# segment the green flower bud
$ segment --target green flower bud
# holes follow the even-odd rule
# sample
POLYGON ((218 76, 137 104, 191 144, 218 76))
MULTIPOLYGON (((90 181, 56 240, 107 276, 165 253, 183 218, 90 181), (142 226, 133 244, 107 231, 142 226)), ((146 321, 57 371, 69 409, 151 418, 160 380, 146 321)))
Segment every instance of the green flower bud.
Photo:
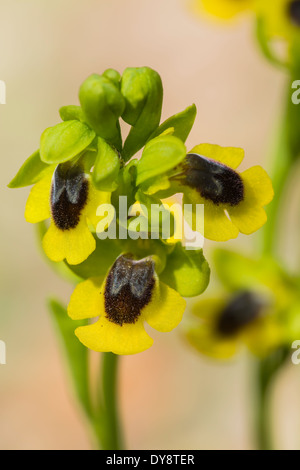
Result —
POLYGON ((118 118, 122 115, 125 108, 125 101, 119 90, 114 83, 108 77, 93 74, 84 81, 80 88, 79 97, 81 105, 86 121, 96 132, 99 136, 106 140, 120 150, 122 145, 120 129, 118 118))
POLYGON ((115 84, 115 85, 119 90, 120 88, 120 86, 121 76, 119 72, 115 70, 110 68, 110 69, 105 70, 102 75, 104 77, 105 77, 115 84))
POLYGON ((72 105, 67 105, 69 106, 64 106, 59 109, 59 113, 62 120, 64 121, 75 120, 84 121, 84 115, 82 110, 80 106, 72 105))
POLYGON ((148 139, 158 126, 160 121, 163 96, 163 89, 161 79, 158 73, 147 67, 139 68, 127 68, 122 76, 121 85, 121 90, 126 102, 126 107, 122 116, 123 120, 132 126, 124 145, 123 153, 123 157, 126 161, 140 149, 143 147, 148 139))

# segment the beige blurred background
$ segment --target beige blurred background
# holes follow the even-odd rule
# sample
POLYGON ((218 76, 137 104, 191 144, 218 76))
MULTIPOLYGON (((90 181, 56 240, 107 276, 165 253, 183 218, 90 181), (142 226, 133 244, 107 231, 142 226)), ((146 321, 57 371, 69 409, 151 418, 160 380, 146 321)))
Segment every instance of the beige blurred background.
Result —
MULTIPOLYGON (((66 381, 64 367, 51 321, 45 306, 45 298, 53 294, 67 303, 72 288, 55 275, 45 263, 36 249, 34 227, 24 221, 23 215, 28 189, 8 190, 6 186, 23 162, 39 145, 40 134, 46 128, 59 122, 58 108, 63 105, 76 104, 79 85, 92 72, 100 73, 110 66, 122 72, 127 66, 151 66, 161 74, 165 90, 163 119, 195 102, 198 109, 197 120, 188 142, 188 147, 203 142, 245 147, 247 157, 244 167, 260 163, 267 167, 270 145, 282 101, 285 77, 266 63, 260 55, 253 40, 253 26, 248 18, 234 25, 221 27, 192 15, 183 0, 1 0, 0 31, 0 78, 7 84, 7 105, 0 105, 1 220, 0 339, 7 343, 7 365, 0 365, 0 449, 88 449, 90 444, 66 381)), ((182 340, 179 329, 169 334, 155 334, 155 345, 146 353, 121 359, 121 402, 128 447, 134 449, 251 449, 254 445, 250 427, 253 418, 251 362, 244 355, 227 364, 220 364, 196 355, 182 340)), ((272 400, 276 445, 280 448, 297 448, 300 442, 299 371, 292 365, 280 377, 272 400)), ((249 251, 254 245, 255 237, 240 237, 233 246, 243 246, 249 251)), ((210 259, 210 245, 206 245, 206 256, 210 259)), ((207 293, 214 295, 213 283, 207 293)))

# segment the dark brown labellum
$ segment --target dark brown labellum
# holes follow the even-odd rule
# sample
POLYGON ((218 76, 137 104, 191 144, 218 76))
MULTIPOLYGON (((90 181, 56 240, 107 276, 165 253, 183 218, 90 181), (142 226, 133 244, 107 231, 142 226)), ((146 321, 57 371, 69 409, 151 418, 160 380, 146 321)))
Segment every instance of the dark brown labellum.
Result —
POLYGON ((198 191, 203 198, 212 201, 215 205, 223 204, 227 204, 231 206, 237 206, 244 198, 244 184, 239 174, 232 169, 223 164, 198 154, 189 154, 186 156, 185 169, 185 184, 198 191))
POLYGON ((243 291, 236 295, 226 306, 219 316, 217 323, 217 332, 221 335, 225 337, 233 336, 245 327, 257 319, 263 306, 262 300, 253 293, 248 291, 243 291))
POLYGON ((288 6, 288 10, 289 16, 291 19, 294 25, 299 26, 300 28, 300 0, 295 0, 291 2, 290 2, 288 6))
POLYGON ((142 260, 136 261, 130 258, 129 255, 122 255, 116 260, 107 277, 104 294, 105 300, 105 307, 106 317, 112 322, 121 326, 124 324, 134 324, 138 319, 142 310, 151 300, 153 289, 155 284, 154 273, 154 262, 148 258, 142 260))
POLYGON ((64 231, 76 228, 79 222, 81 213, 87 202, 88 194, 88 182, 83 171, 80 167, 71 167, 67 165, 58 165, 53 176, 51 192, 51 210, 53 220, 57 228, 64 231))

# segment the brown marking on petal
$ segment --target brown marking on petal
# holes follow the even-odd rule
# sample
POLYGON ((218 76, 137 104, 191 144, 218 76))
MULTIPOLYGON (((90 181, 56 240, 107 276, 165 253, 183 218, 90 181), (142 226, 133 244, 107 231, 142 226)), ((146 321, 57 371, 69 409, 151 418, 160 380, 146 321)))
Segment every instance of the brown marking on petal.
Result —
POLYGON ((221 336, 230 337, 235 335, 258 318, 264 305, 261 299, 251 292, 247 291, 243 291, 236 295, 226 306, 219 316, 217 321, 216 330, 221 336))
POLYGON ((83 171, 80 167, 71 167, 67 165, 58 165, 53 176, 51 191, 51 211, 53 220, 57 228, 64 231, 76 228, 80 220, 81 213, 87 202, 88 196, 88 182, 83 171))
POLYGON ((107 319, 112 322, 121 326, 124 324, 134 324, 138 319, 141 314, 142 309, 151 301, 153 290, 155 284, 154 273, 154 262, 149 258, 137 261, 130 259, 129 255, 122 255, 116 260, 109 273, 106 280, 104 295, 105 299, 105 310, 107 319))
POLYGON ((244 185, 242 179, 238 173, 231 168, 221 163, 198 154, 188 154, 184 163, 184 178, 183 182, 190 187, 197 190, 203 198, 212 201, 215 205, 224 204, 232 206, 237 206, 244 198, 244 185))

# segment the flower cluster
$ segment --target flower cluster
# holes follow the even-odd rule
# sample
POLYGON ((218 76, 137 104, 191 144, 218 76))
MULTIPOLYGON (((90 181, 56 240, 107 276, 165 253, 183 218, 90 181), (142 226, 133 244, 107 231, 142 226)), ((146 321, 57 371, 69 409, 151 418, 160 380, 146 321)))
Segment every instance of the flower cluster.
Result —
MULTIPOLYGON (((180 322, 185 309, 185 297, 199 296, 209 284, 210 269, 201 249, 187 250, 180 240, 165 235, 158 225, 154 239, 149 236, 159 203, 179 193, 183 195, 183 203, 191 208, 188 222, 192 230, 200 232, 206 238, 217 241, 224 241, 238 237, 239 232, 249 235, 259 229, 266 221, 265 207, 273 198, 272 184, 266 172, 258 165, 240 173, 237 169, 245 156, 242 149, 201 143, 189 151, 184 144, 197 117, 194 104, 160 124, 163 94, 162 82, 158 73, 147 67, 126 69, 122 76, 115 70, 108 69, 101 75, 93 74, 81 85, 79 93, 80 106, 66 106, 60 109, 61 123, 45 130, 41 137, 40 147, 23 165, 9 186, 15 188, 33 185, 26 206, 25 217, 28 222, 35 223, 51 220, 42 241, 45 254, 55 263, 62 262, 82 280, 75 289, 68 308, 69 316, 75 320, 98 318, 95 323, 79 327, 75 333, 83 344, 96 351, 111 351, 117 354, 134 354, 149 348, 153 342, 144 329, 144 321, 160 332, 172 331, 180 322), (146 225, 141 223, 141 215, 136 213, 125 217, 120 216, 120 201, 125 195, 130 205, 139 204, 148 209, 149 219, 146 225), (138 236, 127 241, 121 235, 122 231, 134 222, 139 227, 138 236), (107 219, 99 208, 111 205, 114 209, 113 221, 107 219), (121 131, 120 119, 132 127, 123 142, 121 131), (204 217, 201 221, 196 217, 199 205, 204 207, 204 217), (108 236, 112 221, 117 228, 115 237, 108 236), (135 154, 142 149, 141 157, 136 159, 135 154)), ((172 217, 165 204, 161 216, 172 217)))

